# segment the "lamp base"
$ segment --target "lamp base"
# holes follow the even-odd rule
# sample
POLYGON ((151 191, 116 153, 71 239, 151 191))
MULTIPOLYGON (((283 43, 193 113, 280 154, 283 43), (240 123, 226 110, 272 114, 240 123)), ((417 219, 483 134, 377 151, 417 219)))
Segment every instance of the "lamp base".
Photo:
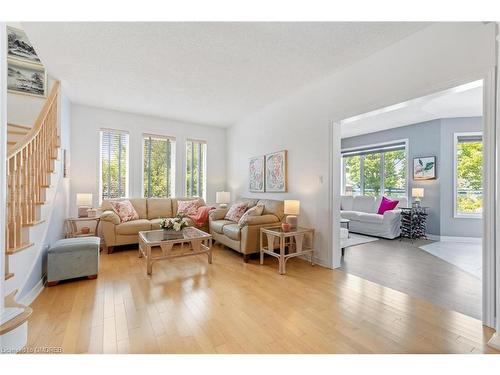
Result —
POLYGON ((219 204, 219 208, 224 209, 226 209, 228 205, 224 203, 220 203, 222 204, 219 204))
POLYGON ((78 207, 78 217, 81 218, 88 217, 88 210, 92 207, 85 206, 82 206, 78 207))
POLYGON ((286 223, 290 225, 290 229, 296 229, 298 224, 298 216, 294 215, 288 215, 285 220, 286 223))

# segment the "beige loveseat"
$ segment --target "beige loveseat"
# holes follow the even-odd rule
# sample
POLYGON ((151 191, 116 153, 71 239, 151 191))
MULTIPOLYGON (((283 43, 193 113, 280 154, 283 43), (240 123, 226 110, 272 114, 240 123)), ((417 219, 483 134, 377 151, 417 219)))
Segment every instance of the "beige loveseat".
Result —
POLYGON ((284 216, 284 202, 278 200, 241 198, 238 202, 248 202, 248 208, 252 207, 258 204, 264 205, 264 209, 261 216, 257 216, 249 217, 246 223, 241 226, 236 222, 224 219, 228 209, 217 209, 210 212, 209 219, 210 233, 214 240, 227 246, 243 254, 244 261, 248 262, 250 254, 260 252, 260 228, 265 227, 280 226, 284 216))
MULTIPOLYGON (((169 218, 177 216, 177 202, 187 200, 199 199, 201 205, 205 205, 204 199, 196 198, 129 198, 129 200, 139 215, 139 219, 121 223, 119 217, 113 210, 109 200, 104 200, 101 205, 102 213, 100 217, 101 221, 100 225, 108 253, 112 253, 114 246, 138 243, 138 232, 160 228, 160 222, 161 218, 169 218)), ((208 233, 208 222, 198 228, 208 233)), ((190 225, 194 226, 194 223, 188 218, 190 225)))

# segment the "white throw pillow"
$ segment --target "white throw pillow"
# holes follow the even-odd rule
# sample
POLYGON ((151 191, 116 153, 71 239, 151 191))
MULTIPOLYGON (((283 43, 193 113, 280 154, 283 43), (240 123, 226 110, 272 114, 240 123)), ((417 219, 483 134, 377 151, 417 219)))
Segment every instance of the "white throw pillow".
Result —
POLYGON ((238 223, 239 226, 242 227, 246 225, 249 217, 254 216, 261 216, 263 212, 264 208, 264 205, 260 204, 248 209, 243 215, 240 219, 238 223))

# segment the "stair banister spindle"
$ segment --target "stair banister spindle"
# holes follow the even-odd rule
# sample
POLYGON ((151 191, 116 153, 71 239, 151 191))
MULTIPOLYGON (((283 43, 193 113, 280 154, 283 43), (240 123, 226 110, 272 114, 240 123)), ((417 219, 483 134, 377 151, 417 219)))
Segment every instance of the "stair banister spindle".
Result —
POLYGON ((17 251, 29 245, 29 238, 22 238, 30 232, 22 227, 35 223, 40 219, 38 206, 44 199, 45 187, 50 185, 50 175, 53 171, 54 159, 57 155, 58 141, 58 108, 57 103, 60 83, 55 82, 47 99, 34 125, 24 138, 8 151, 7 160, 7 200, 6 215, 7 219, 6 234, 6 276, 8 272, 8 256, 17 251))
POLYGON ((22 202, 23 204, 22 195, 22 173, 21 169, 22 165, 21 162, 22 156, 21 152, 16 155, 16 197, 17 201, 16 216, 16 232, 17 244, 20 245, 21 243, 21 236, 23 219, 22 214, 22 202))

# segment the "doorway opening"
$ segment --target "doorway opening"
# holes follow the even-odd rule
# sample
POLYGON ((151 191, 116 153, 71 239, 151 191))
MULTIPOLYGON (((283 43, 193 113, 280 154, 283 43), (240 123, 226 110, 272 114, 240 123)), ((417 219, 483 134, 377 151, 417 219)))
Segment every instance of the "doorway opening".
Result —
POLYGON ((344 271, 454 311, 482 320, 487 325, 491 325, 490 312, 492 301, 485 301, 483 295, 490 298, 493 281, 482 275, 491 275, 491 264, 485 261, 493 250, 490 245, 492 233, 486 229, 492 216, 488 203, 495 192, 485 173, 495 156, 489 135, 483 102, 484 80, 477 80, 441 91, 342 120, 339 124, 341 140, 340 165, 340 186, 335 189, 340 206, 340 226, 339 231, 341 254, 340 266, 344 271))

